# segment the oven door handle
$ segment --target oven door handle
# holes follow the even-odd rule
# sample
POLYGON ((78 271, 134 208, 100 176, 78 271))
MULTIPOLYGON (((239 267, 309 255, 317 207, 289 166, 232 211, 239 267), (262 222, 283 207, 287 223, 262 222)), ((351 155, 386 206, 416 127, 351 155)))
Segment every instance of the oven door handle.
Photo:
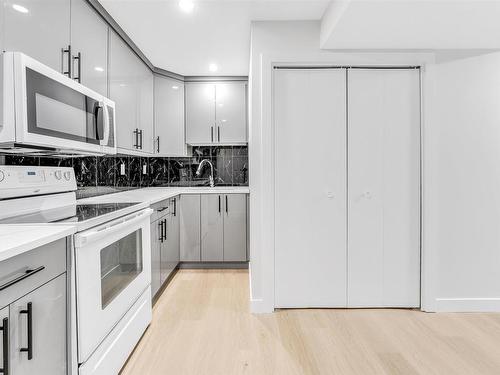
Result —
POLYGON ((100 240, 109 236, 110 234, 126 230, 128 228, 135 226, 142 221, 149 218, 153 211, 153 210, 149 208, 117 220, 113 221, 95 229, 76 235, 74 239, 75 247, 82 247, 90 243, 100 240))

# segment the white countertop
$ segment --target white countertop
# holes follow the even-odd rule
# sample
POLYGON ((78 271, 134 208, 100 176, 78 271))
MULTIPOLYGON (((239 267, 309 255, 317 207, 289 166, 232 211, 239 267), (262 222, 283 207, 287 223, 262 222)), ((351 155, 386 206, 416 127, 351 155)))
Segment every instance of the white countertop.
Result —
POLYGON ((55 241, 75 233, 76 227, 72 225, 16 224, 4 224, 0 226, 0 261, 2 261, 25 252, 55 241))
POLYGON ((235 187, 216 187, 212 188, 208 187, 151 187, 126 191, 122 192, 87 198, 82 199, 77 202, 82 203, 108 203, 137 202, 147 202, 148 204, 152 204, 182 194, 238 194, 236 193, 245 194, 251 193, 249 187, 243 187, 237 186, 235 187))

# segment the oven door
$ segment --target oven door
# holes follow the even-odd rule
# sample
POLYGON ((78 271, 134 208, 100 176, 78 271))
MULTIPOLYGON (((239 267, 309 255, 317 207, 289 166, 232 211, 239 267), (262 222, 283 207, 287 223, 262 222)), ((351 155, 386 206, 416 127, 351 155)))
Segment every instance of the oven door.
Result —
POLYGON ((151 279, 150 217, 152 210, 146 209, 81 233, 76 234, 74 238, 77 310, 78 348, 78 355, 79 363, 84 363, 112 329, 127 312, 144 291, 150 287, 151 279))
POLYGON ((11 55, 6 57, 6 61, 12 61, 14 74, 15 108, 16 143, 42 147, 99 154, 104 153, 115 153, 114 140, 109 138, 114 136, 114 103, 108 99, 58 72, 21 53, 6 53, 11 55))

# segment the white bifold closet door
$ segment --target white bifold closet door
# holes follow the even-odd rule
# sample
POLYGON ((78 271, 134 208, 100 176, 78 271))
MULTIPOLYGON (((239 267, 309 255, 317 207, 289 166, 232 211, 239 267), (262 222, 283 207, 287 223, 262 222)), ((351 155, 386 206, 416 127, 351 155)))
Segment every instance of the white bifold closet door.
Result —
POLYGON ((411 69, 378 70, 349 69, 348 77, 348 243, 348 307, 418 307, 420 303, 420 108, 419 71, 411 69))
POLYGON ((279 308, 308 307, 346 307, 346 302, 346 144, 346 69, 304 69, 300 70, 280 69, 274 71, 275 148, 275 306, 279 308))

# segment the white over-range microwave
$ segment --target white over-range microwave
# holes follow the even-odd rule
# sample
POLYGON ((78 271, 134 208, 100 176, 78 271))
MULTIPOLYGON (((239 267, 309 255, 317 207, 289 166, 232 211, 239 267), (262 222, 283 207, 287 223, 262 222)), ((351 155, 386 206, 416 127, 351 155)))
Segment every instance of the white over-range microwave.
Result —
POLYGON ((37 154, 116 154, 115 136, 116 132, 115 115, 115 105, 113 101, 37 61, 19 52, 5 52, 1 59, 3 88, 0 115, 0 151, 15 153, 19 152, 37 154))

